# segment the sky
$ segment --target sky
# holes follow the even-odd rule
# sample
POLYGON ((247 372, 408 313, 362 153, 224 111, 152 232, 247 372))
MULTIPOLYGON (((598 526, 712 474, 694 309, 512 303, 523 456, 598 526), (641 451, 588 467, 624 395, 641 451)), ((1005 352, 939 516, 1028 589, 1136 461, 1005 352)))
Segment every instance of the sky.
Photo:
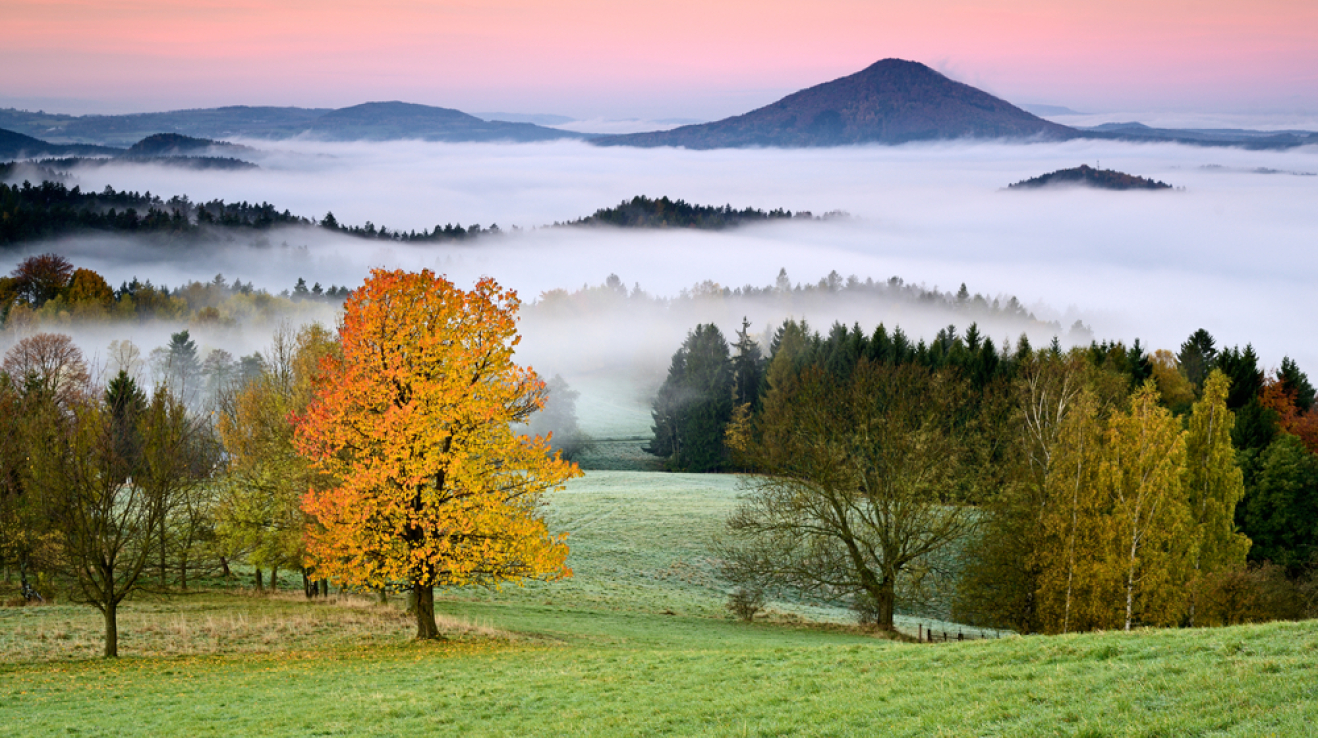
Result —
POLYGON ((1100 3, 1060 3, 1053 0, 815 0, 670 0, 659 4, 608 0, 227 0, 0 0, 5 42, 0 48, 0 105, 63 112, 128 112, 237 104, 336 107, 391 98, 466 110, 561 114, 580 119, 680 117, 714 119, 747 111, 807 86, 853 73, 884 57, 914 59, 1013 102, 1062 105, 1084 113, 1167 112, 1299 116, 1318 113, 1318 3, 1306 0, 1110 0, 1100 3))

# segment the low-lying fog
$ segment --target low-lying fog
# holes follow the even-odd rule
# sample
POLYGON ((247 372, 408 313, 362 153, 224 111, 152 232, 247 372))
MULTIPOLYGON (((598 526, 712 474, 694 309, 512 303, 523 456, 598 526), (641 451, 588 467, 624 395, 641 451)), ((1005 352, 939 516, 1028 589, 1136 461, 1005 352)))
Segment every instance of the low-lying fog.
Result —
MULTIPOLYGON (((1062 322, 1061 334, 1080 317, 1099 339, 1142 340, 1147 347, 1175 349, 1193 329, 1205 327, 1225 346, 1252 342, 1269 368, 1287 354, 1318 376, 1316 273, 1318 262, 1318 146, 1280 152, 1103 142, 1021 145, 965 143, 831 149, 694 151, 663 149, 597 148, 580 143, 489 145, 245 141, 263 150, 258 171, 228 172, 109 166, 77 172, 80 185, 189 195, 193 200, 263 201, 318 219, 331 210, 340 222, 419 230, 448 223, 525 229, 461 245, 417 245, 359 240, 306 230, 272 231, 262 246, 243 241, 164 249, 99 236, 38 244, 4 255, 4 272, 28 254, 53 250, 104 274, 113 285, 135 276, 170 285, 221 274, 276 291, 289 288, 298 277, 323 284, 359 284, 371 266, 437 269, 464 285, 487 273, 533 302, 544 291, 601 284, 611 273, 651 294, 670 296, 707 279, 727 287, 770 285, 784 267, 793 281, 816 282, 831 271, 883 281, 892 276, 952 292, 962 283, 988 298, 1016 296, 1042 319, 1062 322), (847 220, 784 223, 719 232, 531 228, 583 216, 638 194, 681 198, 693 203, 851 213, 847 220), (1082 162, 1162 180, 1184 191, 1116 192, 1085 190, 1002 192, 1009 183, 1082 162)), ((646 344, 645 361, 659 375, 688 326, 594 318, 601 330, 525 336, 528 357, 563 356, 545 344, 575 342, 585 354, 618 335, 617 347, 646 344)), ((874 306, 850 314, 804 315, 820 330, 837 317, 870 328, 881 319, 927 337, 948 319, 874 306)), ((779 317, 768 310, 751 316, 757 332, 779 317)), ((995 340, 1020 334, 1019 327, 989 326, 995 340)), ((712 312, 730 338, 739 318, 712 312)), ((580 375, 586 368, 546 366, 541 371, 580 375)))

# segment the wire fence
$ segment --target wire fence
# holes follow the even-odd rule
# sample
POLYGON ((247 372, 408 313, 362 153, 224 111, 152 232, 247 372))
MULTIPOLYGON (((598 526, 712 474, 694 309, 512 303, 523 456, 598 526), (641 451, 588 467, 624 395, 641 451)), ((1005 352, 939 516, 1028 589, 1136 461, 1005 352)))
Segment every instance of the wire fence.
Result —
POLYGON ((924 643, 941 643, 976 640, 991 640, 1000 639, 1003 635, 1003 631, 991 630, 967 629, 959 627, 955 629, 939 628, 917 624, 917 641, 924 643))

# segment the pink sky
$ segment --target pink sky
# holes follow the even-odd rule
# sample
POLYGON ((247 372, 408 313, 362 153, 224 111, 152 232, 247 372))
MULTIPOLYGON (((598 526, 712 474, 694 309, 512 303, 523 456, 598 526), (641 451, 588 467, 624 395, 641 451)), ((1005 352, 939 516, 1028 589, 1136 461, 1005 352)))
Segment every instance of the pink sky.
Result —
POLYGON ((554 113, 578 117, 722 117, 765 104, 795 89, 849 74, 883 57, 918 60, 1016 103, 1055 103, 1086 111, 1318 112, 1318 3, 1313 0, 1115 0, 1085 3, 1032 0, 933 0, 896 2, 853 0, 674 0, 646 3, 611 0, 484 0, 478 1, 346 0, 0 0, 5 42, 0 48, 0 102, 42 99, 49 110, 102 107, 147 110, 239 104, 268 104, 336 107, 371 100, 400 99, 467 110, 554 113))

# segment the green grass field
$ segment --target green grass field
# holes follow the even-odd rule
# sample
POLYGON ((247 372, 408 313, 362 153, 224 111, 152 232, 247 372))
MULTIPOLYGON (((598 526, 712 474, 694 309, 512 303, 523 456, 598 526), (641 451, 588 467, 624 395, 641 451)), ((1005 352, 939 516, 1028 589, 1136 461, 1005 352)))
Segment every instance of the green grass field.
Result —
POLYGON ((73 605, 0 609, 0 735, 535 735, 1284 736, 1313 735, 1318 721, 1318 628, 1308 622, 1232 628, 1004 639, 933 645, 892 642, 841 624, 846 613, 779 605, 770 621, 746 625, 727 618, 703 545, 737 497, 734 477, 595 472, 555 497, 550 513, 555 527, 571 531, 573 579, 495 591, 445 591, 436 603, 449 641, 416 645, 398 603, 380 607, 364 597, 309 603, 290 593, 267 598, 222 591, 138 599, 122 611, 120 661, 97 660, 99 615, 73 605), (802 615, 833 622, 805 623, 802 615))

